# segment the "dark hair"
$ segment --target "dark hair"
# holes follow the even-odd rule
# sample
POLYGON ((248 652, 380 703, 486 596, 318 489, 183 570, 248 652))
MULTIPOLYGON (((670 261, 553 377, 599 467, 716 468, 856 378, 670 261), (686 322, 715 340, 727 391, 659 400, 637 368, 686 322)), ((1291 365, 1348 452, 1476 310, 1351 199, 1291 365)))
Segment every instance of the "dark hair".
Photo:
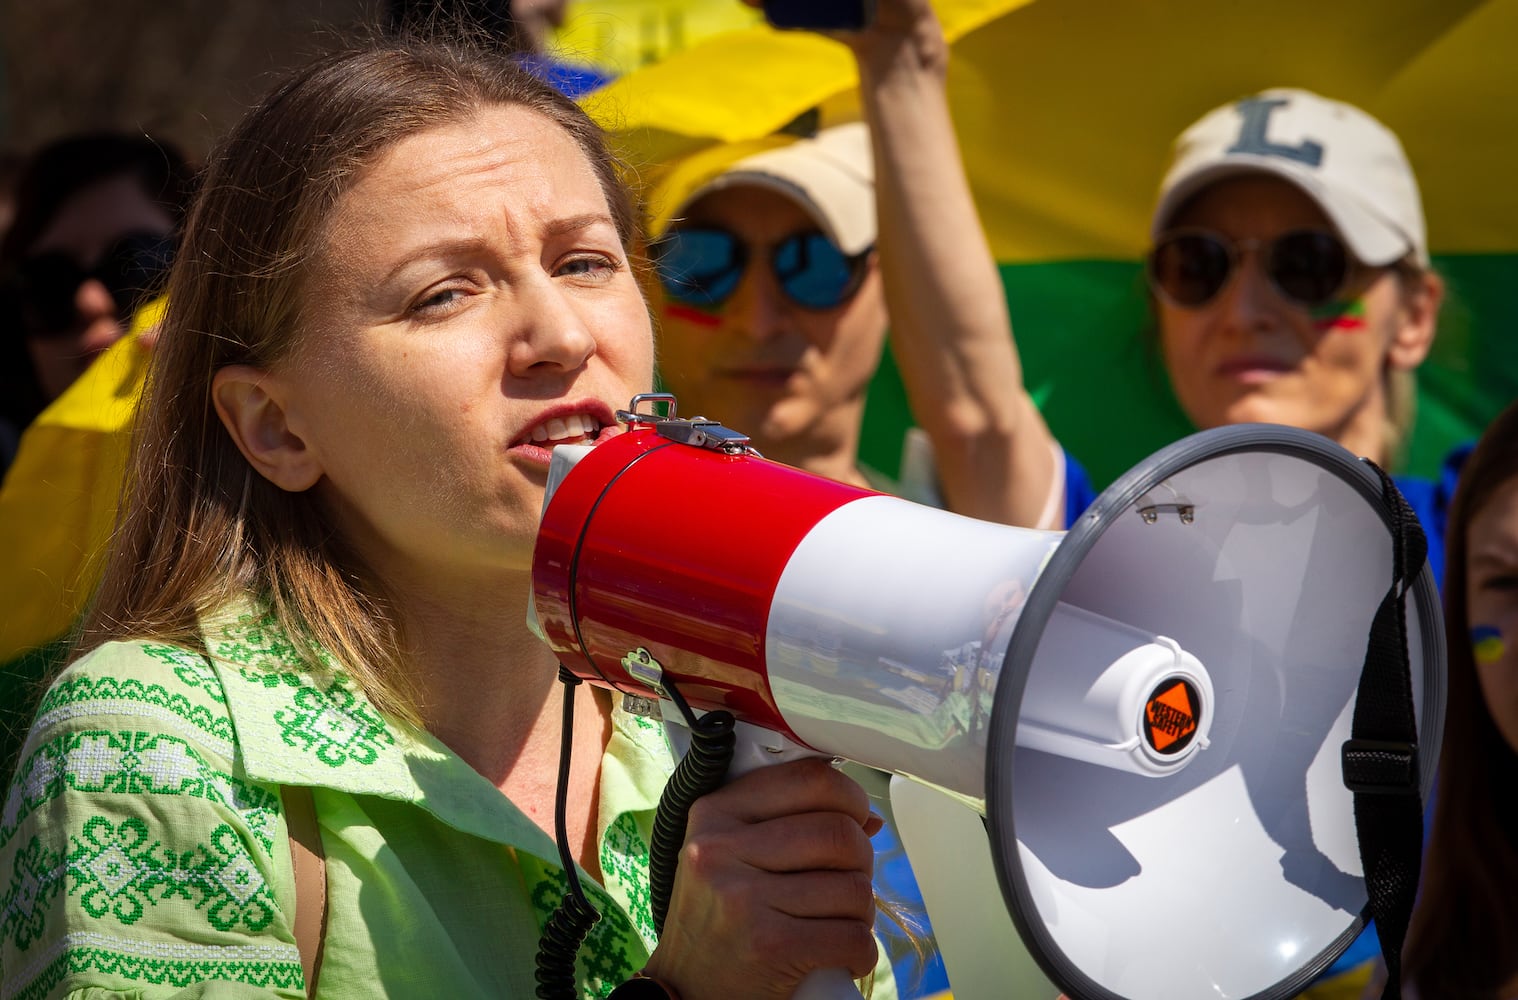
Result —
POLYGON ((1405 974, 1424 997, 1446 1000, 1498 1000, 1500 988, 1518 974, 1518 801, 1518 752, 1503 739, 1479 689, 1468 625, 1468 527, 1502 487, 1518 476, 1518 404, 1513 404, 1489 425, 1461 472, 1448 524, 1444 591, 1449 659, 1448 696, 1431 840, 1428 845, 1419 904, 1410 927, 1404 961, 1405 974))
POLYGON ((488 106, 515 106, 543 116, 575 141, 597 176, 619 234, 631 255, 638 246, 635 211, 600 129, 578 106, 501 55, 463 43, 397 39, 329 55, 293 76, 250 112, 211 157, 170 276, 167 309, 140 406, 122 517, 80 651, 114 638, 150 636, 199 647, 197 617, 249 592, 259 597, 308 658, 320 648, 335 656, 381 709, 416 718, 397 660, 400 638, 379 585, 345 546, 313 492, 286 493, 252 470, 220 422, 210 399, 213 374, 229 364, 270 367, 295 352, 308 326, 303 306, 310 265, 318 263, 328 219, 342 194, 386 151, 412 135, 465 120, 488 106))
MULTIPOLYGON (((193 183, 193 173, 184 156, 173 144, 138 133, 98 132, 61 137, 36 151, 22 166, 14 187, 15 215, 0 241, 0 276, 19 263, 62 210, 77 194, 103 181, 123 176, 134 179, 145 196, 161 206, 178 228, 183 218, 193 183)), ((0 309, 0 416, 22 430, 48 402, 35 374, 20 318, 0 309)))

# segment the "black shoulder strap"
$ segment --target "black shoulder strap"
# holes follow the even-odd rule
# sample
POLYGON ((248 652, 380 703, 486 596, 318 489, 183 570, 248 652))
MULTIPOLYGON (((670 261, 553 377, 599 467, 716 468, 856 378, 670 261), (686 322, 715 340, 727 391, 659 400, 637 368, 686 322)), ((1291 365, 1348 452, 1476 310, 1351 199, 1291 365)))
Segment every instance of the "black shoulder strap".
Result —
POLYGON ((1356 826, 1369 899, 1369 912, 1376 925, 1388 973, 1382 1000, 1401 1000, 1400 956, 1418 886, 1423 840, 1423 827, 1417 734, 1406 626, 1405 596, 1426 561, 1427 540, 1412 510, 1389 476, 1373 463, 1367 462, 1379 475, 1392 527, 1393 579, 1372 623, 1353 716, 1352 737, 1341 748, 1344 783, 1353 793, 1356 826))

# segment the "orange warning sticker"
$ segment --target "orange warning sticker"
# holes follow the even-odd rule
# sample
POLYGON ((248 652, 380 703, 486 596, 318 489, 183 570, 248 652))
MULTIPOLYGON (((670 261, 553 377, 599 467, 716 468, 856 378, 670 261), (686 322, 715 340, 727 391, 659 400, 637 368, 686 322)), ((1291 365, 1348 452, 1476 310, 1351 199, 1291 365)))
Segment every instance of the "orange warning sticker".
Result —
POLYGON ((1190 744, 1198 725, 1197 693, 1191 683, 1183 679, 1171 679, 1161 683, 1151 694, 1145 706, 1144 733, 1151 747, 1161 754, 1174 755, 1190 744))

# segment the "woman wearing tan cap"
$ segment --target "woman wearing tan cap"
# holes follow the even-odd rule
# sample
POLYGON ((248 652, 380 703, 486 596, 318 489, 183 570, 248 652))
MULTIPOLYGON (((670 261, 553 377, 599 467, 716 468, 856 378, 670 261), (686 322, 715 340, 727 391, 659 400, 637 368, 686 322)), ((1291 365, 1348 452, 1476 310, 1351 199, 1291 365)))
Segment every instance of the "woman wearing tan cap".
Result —
POLYGON ((655 243, 666 298, 660 308, 660 377, 679 398, 682 413, 703 413, 748 433, 765 456, 843 481, 896 488, 859 462, 858 450, 866 393, 890 328, 916 419, 932 443, 942 495, 955 511, 994 520, 1032 525, 1062 521, 1060 455, 1021 381, 1002 285, 969 192, 944 92, 949 48, 927 0, 881 2, 868 30, 837 35, 856 55, 866 123, 841 124, 740 160, 691 191, 655 243), (1030 493, 1012 488, 1025 482, 1058 483, 1030 493), (967 354, 951 355, 957 344, 980 345, 967 354))

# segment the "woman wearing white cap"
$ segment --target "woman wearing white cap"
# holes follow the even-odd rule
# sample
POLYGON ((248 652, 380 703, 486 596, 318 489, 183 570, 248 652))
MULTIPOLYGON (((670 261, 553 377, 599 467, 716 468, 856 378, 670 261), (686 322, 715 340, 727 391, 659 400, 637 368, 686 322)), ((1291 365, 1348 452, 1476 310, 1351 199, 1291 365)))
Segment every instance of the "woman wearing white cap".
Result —
MULTIPOLYGON (((1199 427, 1254 420, 1281 423, 1317 431, 1383 466, 1393 465, 1412 423, 1413 373, 1431 348, 1445 286, 1430 266, 1421 200, 1413 171, 1395 134, 1362 110, 1303 90, 1271 89, 1213 110, 1180 136, 1154 212, 1148 269, 1165 366, 1179 403, 1199 427)), ((1445 527, 1456 476, 1468 447, 1452 453, 1438 483, 1398 475, 1395 480, 1423 524, 1434 578, 1442 583, 1445 527)), ((1381 949, 1370 928, 1333 964, 1310 996, 1340 996, 1360 982, 1381 949)))
MULTIPOLYGON (((1181 135, 1154 214, 1148 273, 1154 296, 1161 350, 1177 399, 1199 428, 1252 420, 1288 424, 1321 433, 1384 466, 1392 465, 1411 421, 1412 373, 1431 349, 1444 287, 1430 267, 1417 181, 1397 139, 1384 125, 1349 105, 1296 89, 1264 91, 1211 112, 1181 135)), ((1398 479, 1425 524, 1436 578, 1442 570, 1442 505, 1430 484, 1398 479)))
MULTIPOLYGON (((870 29, 840 36, 859 64, 861 100, 867 120, 826 127, 806 138, 775 137, 692 185, 667 225, 656 224, 655 253, 661 281, 659 371, 685 415, 704 414, 745 432, 766 457, 843 481, 927 499, 908 484, 889 483, 858 459, 866 391, 879 362, 888 329, 913 331, 898 346, 903 366, 922 370, 909 384, 918 418, 936 451, 937 484, 954 509, 991 519, 1027 524, 1057 517, 1044 509, 1065 491, 1055 487, 1030 500, 1010 489, 1015 481, 1054 480, 1059 453, 1030 398, 1022 391, 1003 289, 962 170, 944 89, 949 49, 928 0, 881 0, 870 29), (939 385, 975 394, 975 407, 939 409, 939 385), (942 343, 992 344, 966 358, 942 358, 942 343), (1013 437, 1032 434, 1035 448, 1013 448, 1013 437), (967 384, 957 380, 961 364, 974 373, 967 384), (989 367, 982 374, 976 353, 985 355, 989 367)), ((889 826, 876 840, 885 897, 913 893, 889 826)), ((883 812, 883 786, 852 770, 874 793, 883 812)))

